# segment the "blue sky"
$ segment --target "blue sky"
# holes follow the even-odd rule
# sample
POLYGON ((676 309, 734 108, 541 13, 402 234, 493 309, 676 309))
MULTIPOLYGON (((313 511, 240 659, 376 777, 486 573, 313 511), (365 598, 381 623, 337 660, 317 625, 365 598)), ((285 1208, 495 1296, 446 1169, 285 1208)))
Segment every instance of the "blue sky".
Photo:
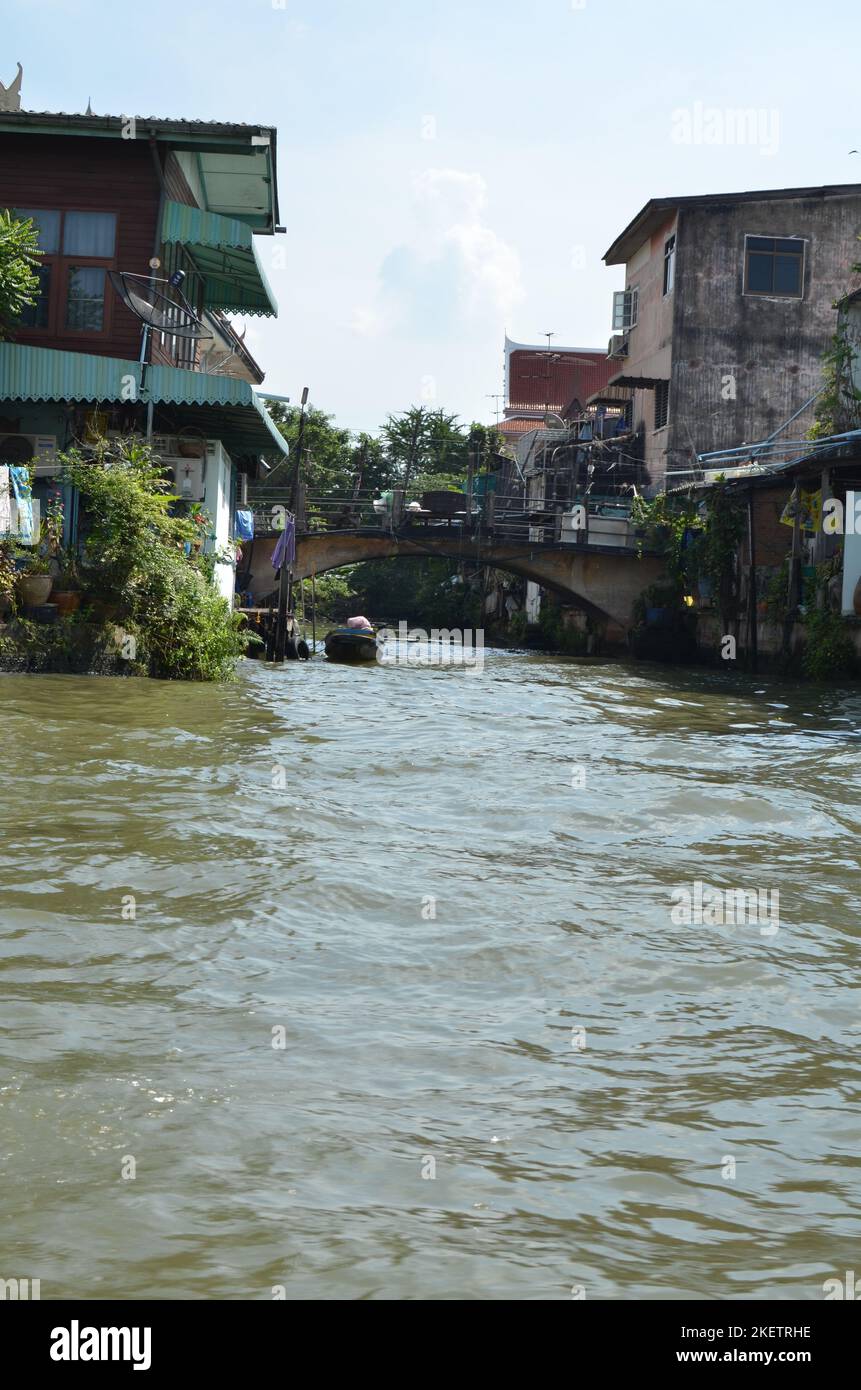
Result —
POLYGON ((252 318, 247 339, 266 370, 268 389, 296 397, 307 382, 312 400, 348 427, 375 429, 391 412, 422 402, 470 418, 493 418, 491 394, 502 390, 503 337, 532 342, 551 329, 560 345, 603 346, 610 335, 610 297, 623 275, 600 260, 613 238, 649 197, 861 180, 861 115, 850 61, 858 8, 848 0, 823 0, 813 8, 796 0, 658 0, 523 0, 434 0, 208 0, 151 0, 142 8, 95 0, 4 0, 0 79, 10 81, 18 59, 24 64, 23 105, 31 109, 83 111, 89 97, 96 112, 265 122, 278 127, 281 215, 288 236, 260 247, 282 312, 276 324, 252 318), (733 125, 736 110, 757 113, 750 128, 733 125))

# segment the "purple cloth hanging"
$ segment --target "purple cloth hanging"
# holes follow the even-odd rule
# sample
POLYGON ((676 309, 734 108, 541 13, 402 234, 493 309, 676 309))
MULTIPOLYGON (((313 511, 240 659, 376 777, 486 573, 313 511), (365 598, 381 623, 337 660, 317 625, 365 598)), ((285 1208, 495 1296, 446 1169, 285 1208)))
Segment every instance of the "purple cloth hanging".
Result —
POLYGON ((295 518, 291 516, 286 519, 284 528, 279 537, 272 556, 273 569, 280 570, 285 563, 289 567, 295 563, 296 549, 295 518))

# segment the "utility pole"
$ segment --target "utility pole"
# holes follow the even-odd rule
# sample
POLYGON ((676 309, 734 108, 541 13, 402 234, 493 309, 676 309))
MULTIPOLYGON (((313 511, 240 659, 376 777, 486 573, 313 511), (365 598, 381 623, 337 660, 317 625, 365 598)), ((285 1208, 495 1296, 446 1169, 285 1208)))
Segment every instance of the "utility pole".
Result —
POLYGON ((367 459, 368 446, 367 441, 363 441, 358 452, 351 508, 351 524, 355 524, 360 515, 360 495, 367 459))
MULTIPOLYGON (((292 587, 293 572, 285 556, 279 574, 278 606, 275 635, 274 654, 275 661, 283 662, 286 655, 288 628, 288 617, 292 587)), ((290 498, 290 508, 294 530, 294 546, 295 544, 295 533, 296 507, 299 491, 305 420, 305 409, 310 389, 306 385, 302 394, 296 457, 292 471, 290 498)))
POLYGON ((290 498, 290 510, 295 512, 302 457, 305 421, 305 409, 310 389, 306 386, 302 392, 296 456, 292 471, 290 498))
POLYGON ((472 506, 474 483, 474 478, 477 470, 476 465, 478 457, 478 446, 474 445, 469 451, 466 490, 466 524, 463 532, 472 531, 472 506))

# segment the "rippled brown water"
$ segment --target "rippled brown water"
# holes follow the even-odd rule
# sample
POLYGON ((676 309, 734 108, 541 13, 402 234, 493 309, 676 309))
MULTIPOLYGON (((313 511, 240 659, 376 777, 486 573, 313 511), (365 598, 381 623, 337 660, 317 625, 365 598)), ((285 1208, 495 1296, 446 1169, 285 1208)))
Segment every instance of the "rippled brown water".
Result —
POLYGON ((270 1298, 279 1285, 292 1297, 568 1299, 577 1285, 591 1298, 822 1298, 822 1281, 859 1266, 858 941, 861 696, 753 681, 490 652, 483 672, 246 665, 237 686, 217 688, 55 677, 0 677, 5 743, 0 959, 0 1278, 42 1278, 42 1297, 270 1298), (781 928, 770 940, 753 927, 674 926, 669 893, 698 879, 719 887, 779 888, 781 928))

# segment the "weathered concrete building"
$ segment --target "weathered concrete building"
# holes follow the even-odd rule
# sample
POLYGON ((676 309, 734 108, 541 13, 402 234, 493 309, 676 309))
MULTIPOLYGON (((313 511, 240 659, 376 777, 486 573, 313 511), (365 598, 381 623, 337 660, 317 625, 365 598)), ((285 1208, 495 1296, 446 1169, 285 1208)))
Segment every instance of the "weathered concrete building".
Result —
POLYGON ((861 184, 650 200, 605 253, 605 263, 626 265, 626 288, 614 297, 613 337, 609 349, 617 367, 608 384, 614 397, 628 395, 651 491, 662 489, 667 474, 692 468, 698 454, 762 440, 788 424, 787 435, 802 437, 814 421, 813 398, 822 384, 822 356, 835 334, 834 304, 861 280, 851 269, 861 256, 861 184))

